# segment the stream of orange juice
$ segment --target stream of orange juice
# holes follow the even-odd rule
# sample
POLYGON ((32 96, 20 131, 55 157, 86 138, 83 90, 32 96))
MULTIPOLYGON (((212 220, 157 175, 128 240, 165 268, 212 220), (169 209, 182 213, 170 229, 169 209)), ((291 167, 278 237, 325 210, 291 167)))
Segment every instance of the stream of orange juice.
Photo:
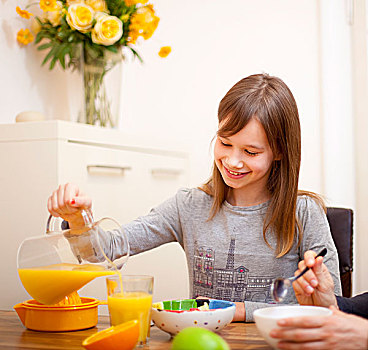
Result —
POLYGON ((24 287, 31 296, 37 301, 43 304, 49 305, 58 303, 60 301, 66 296, 79 289, 92 280, 97 277, 108 275, 117 274, 113 271, 106 271, 103 267, 94 265, 87 264, 79 265, 62 263, 34 268, 18 269, 19 276, 24 287))
POLYGON ((112 326, 132 320, 137 319, 139 322, 140 327, 139 340, 138 338, 139 343, 146 343, 146 340, 149 335, 151 316, 152 295, 144 292, 128 292, 124 293, 118 293, 108 296, 108 305, 110 317, 110 322, 112 326))

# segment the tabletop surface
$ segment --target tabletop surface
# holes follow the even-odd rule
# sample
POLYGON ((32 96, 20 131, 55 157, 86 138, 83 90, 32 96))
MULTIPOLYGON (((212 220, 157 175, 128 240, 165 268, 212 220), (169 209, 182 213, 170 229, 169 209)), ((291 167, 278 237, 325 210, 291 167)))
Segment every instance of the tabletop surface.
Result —
MULTIPOLYGON (((0 311, 0 349, 32 349, 36 350, 45 349, 65 349, 69 350, 80 349, 84 349, 81 345, 84 339, 98 331, 109 327, 109 318, 106 316, 99 316, 99 321, 97 326, 87 330, 68 332, 39 332, 28 330, 24 327, 18 318, 17 314, 13 311, 0 311)), ((232 323, 219 333, 228 343, 231 349, 271 349, 266 343, 260 335, 254 323, 232 323)), ((151 329, 151 337, 149 341, 149 345, 143 347, 144 350, 161 350, 170 349, 171 343, 171 337, 166 333, 153 326, 151 329)))

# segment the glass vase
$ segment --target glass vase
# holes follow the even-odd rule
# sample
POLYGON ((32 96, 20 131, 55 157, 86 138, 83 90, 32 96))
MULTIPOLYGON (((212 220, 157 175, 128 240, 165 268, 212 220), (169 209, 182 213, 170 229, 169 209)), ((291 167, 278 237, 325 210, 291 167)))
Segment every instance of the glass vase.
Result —
POLYGON ((83 80, 84 94, 83 107, 79 115, 78 122, 105 127, 117 128, 120 115, 120 98, 122 74, 122 62, 123 58, 122 53, 115 53, 105 50, 102 56, 96 56, 95 51, 89 51, 84 47, 82 58, 81 70, 83 74, 83 80))

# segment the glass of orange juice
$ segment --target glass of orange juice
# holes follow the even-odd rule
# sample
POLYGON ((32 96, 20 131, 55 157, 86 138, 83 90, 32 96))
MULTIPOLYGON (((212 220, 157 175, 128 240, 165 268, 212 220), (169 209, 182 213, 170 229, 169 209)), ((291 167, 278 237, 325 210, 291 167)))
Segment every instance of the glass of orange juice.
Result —
POLYGON ((151 313, 153 286, 153 277, 144 275, 123 275, 117 274, 106 278, 108 298, 108 306, 111 326, 115 326, 121 323, 136 319, 139 321, 140 330, 138 344, 142 346, 148 342, 148 338, 150 333, 151 313))

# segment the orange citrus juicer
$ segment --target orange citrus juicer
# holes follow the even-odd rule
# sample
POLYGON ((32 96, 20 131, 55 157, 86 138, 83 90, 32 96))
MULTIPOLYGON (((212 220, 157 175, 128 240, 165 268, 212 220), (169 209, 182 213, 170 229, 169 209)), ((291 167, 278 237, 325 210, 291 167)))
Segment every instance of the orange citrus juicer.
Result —
POLYGON ((44 305, 39 303, 35 300, 29 300, 14 306, 14 308, 24 326, 29 329, 38 331, 59 332, 71 331, 89 328, 96 326, 98 319, 98 306, 107 303, 93 298, 92 298, 80 297, 80 304, 58 305, 44 305))
POLYGON ((139 324, 138 320, 132 320, 127 322, 111 327, 96 333, 85 339, 82 344, 83 347, 88 350, 130 350, 134 348, 138 340, 139 334, 139 324))

